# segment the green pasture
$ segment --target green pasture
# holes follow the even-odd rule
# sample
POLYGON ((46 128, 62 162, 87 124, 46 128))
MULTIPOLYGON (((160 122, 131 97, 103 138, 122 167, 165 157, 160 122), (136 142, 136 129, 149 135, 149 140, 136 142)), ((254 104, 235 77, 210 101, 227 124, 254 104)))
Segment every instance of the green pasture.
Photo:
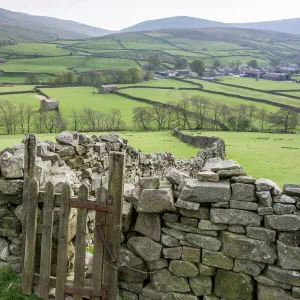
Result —
POLYGON ((130 89, 121 90, 121 92, 132 96, 144 98, 155 101, 163 103, 174 102, 176 103, 184 98, 188 98, 196 96, 200 97, 204 97, 215 103, 224 104, 228 106, 234 106, 242 104, 246 104, 248 105, 252 104, 260 109, 266 108, 265 109, 270 112, 274 112, 278 110, 277 107, 266 104, 254 102, 232 97, 228 97, 221 95, 207 93, 201 90, 197 91, 191 90, 192 91, 180 90, 175 90, 153 89, 144 89, 128 88, 130 89))
MULTIPOLYGON (((0 76, 0 84, 2 83, 17 84, 21 83, 25 83, 26 75, 26 73, 4 73, 4 75, 0 76)), ((52 80, 54 76, 53 75, 45 74, 36 74, 37 78, 38 76, 39 83, 44 83, 48 82, 52 80)), ((1 90, 1 86, 0 88, 1 90)))
MULTIPOLYGON (((21 104, 30 104, 33 108, 34 109, 39 109, 40 107, 40 101, 36 93, 26 93, 24 94, 20 94, 4 95, 0 95, 0 101, 10 101, 16 106, 20 105, 21 104)), ((0 86, 0 90, 1 92, 1 88, 0 86)))
POLYGON ((281 186, 286 183, 300 183, 300 165, 297 163, 300 159, 300 134, 276 134, 258 133, 226 132, 198 132, 196 134, 201 134, 207 136, 219 136, 225 140, 227 156, 227 159, 233 159, 240 163, 247 173, 248 174, 258 179, 261 178, 267 178, 272 180, 281 186))
POLYGON ((234 94, 242 96, 250 97, 267 100, 279 103, 290 105, 296 107, 300 107, 300 100, 292 99, 287 97, 261 92, 253 91, 245 89, 237 88, 229 86, 221 85, 211 82, 207 81, 191 80, 198 83, 201 83, 204 87, 204 91, 206 90, 205 89, 213 91, 234 94))
POLYGON ((123 47, 117 42, 111 38, 103 38, 99 39, 95 39, 88 41, 84 42, 80 42, 72 45, 72 47, 88 49, 101 49, 99 50, 123 49, 123 47))
MULTIPOLYGON (((132 100, 112 94, 93 94, 93 87, 73 87, 71 88, 54 88, 42 89, 42 91, 50 97, 58 100, 61 113, 65 117, 72 118, 72 109, 79 110, 86 108, 90 108, 101 111, 105 113, 109 112, 112 108, 120 109, 122 114, 122 120, 126 123, 127 127, 132 128, 132 111, 135 107, 142 106, 147 106, 149 105, 136 101, 132 100)), ((73 126, 70 119, 69 127, 73 126)))
POLYGON ((39 43, 20 43, 22 44, 13 45, 1 46, 0 49, 0 53, 7 53, 17 55, 37 55, 50 56, 65 55, 69 55, 70 51, 62 48, 58 48, 57 45, 53 44, 39 43))
POLYGON ((257 89, 268 90, 285 90, 296 89, 300 89, 300 84, 294 82, 284 81, 274 81, 261 79, 257 81, 256 79, 252 78, 244 78, 229 76, 223 76, 225 77, 221 77, 221 82, 248 87, 257 89))
POLYGON ((0 93, 7 92, 12 92, 25 91, 29 91, 34 89, 35 87, 35 85, 17 85, 9 84, 11 85, 0 86, 0 93))
MULTIPOLYGON (((197 86, 189 83, 187 81, 187 83, 175 80, 168 79, 164 79, 160 78, 162 79, 152 80, 151 80, 135 84, 134 85, 134 86, 141 86, 158 87, 174 87, 175 89, 182 88, 197 88, 197 86)), ((118 87, 122 87, 133 86, 133 85, 134 84, 118 84, 118 87)))
POLYGON ((137 63, 133 60, 124 59, 106 58, 100 58, 81 56, 67 56, 65 57, 37 58, 25 59, 17 59, 9 60, 4 64, 0 66, 1 70, 5 72, 38 72, 51 73, 56 74, 65 71, 69 69, 77 70, 79 72, 83 72, 91 70, 106 70, 123 69, 127 69, 131 67, 138 67, 137 63))
MULTIPOLYGON (((195 131, 190 133, 195 135, 214 136, 219 136, 225 140, 226 147, 227 159, 233 159, 240 163, 247 173, 257 179, 262 178, 267 178, 272 180, 281 186, 286 183, 300 183, 300 168, 296 162, 300 160, 300 134, 292 135, 260 133, 253 133, 221 132, 195 131)), ((128 139, 130 145, 143 151, 149 153, 166 151, 172 153, 178 158, 182 157, 189 158, 196 155, 199 150, 174 138, 171 131, 151 132, 127 132, 118 132, 121 137, 128 139)), ((0 149, 13 146, 13 144, 22 140, 23 135, 16 135, 12 136, 2 135, 0 138, 0 149)), ((42 140, 50 140, 54 141, 56 134, 41 134, 37 136, 42 140)))

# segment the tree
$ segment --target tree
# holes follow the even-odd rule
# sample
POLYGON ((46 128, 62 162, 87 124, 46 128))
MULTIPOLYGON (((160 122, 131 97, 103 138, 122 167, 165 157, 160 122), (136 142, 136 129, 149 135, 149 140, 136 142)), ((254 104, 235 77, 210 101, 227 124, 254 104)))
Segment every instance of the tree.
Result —
POLYGON ((178 57, 176 57, 175 60, 175 69, 184 69, 188 67, 188 62, 186 58, 178 57))
POLYGON ((6 131, 6 134, 10 135, 11 134, 15 134, 16 132, 16 121, 17 117, 16 108, 12 103, 12 102, 5 100, 1 101, 0 102, 0 125, 4 126, 6 131))
POLYGON ((187 127, 189 129, 191 129, 190 118, 190 102, 188 98, 185 98, 183 99, 177 103, 176 116, 178 125, 184 129, 187 127))
POLYGON ((299 121, 299 116, 297 112, 285 108, 281 108, 278 112, 271 114, 270 117, 269 122, 275 125, 279 130, 284 132, 285 133, 294 133, 299 121))
POLYGON ((159 67, 161 63, 159 56, 155 54, 156 55, 151 55, 149 58, 149 64, 150 68, 154 69, 159 67))
POLYGON ((25 83, 28 84, 37 84, 39 81, 38 76, 34 73, 27 73, 25 79, 25 83))
POLYGON ((281 60, 276 58, 271 58, 273 59, 270 59, 269 63, 271 67, 276 67, 280 65, 281 60))
POLYGON ((197 73, 199 75, 197 76, 202 76, 205 70, 205 66, 203 61, 199 60, 195 60, 191 63, 191 67, 190 65, 192 71, 197 73))
POLYGON ((267 122, 269 115, 268 117, 268 113, 267 113, 265 108, 261 109, 256 112, 256 118, 259 120, 260 124, 261 129, 260 127, 261 132, 264 132, 265 130, 265 123, 267 122))
POLYGON ((145 81, 149 81, 151 78, 151 71, 150 70, 146 70, 144 74, 143 79, 145 81))
POLYGON ((160 104, 156 104, 152 106, 152 112, 154 121, 157 123, 157 129, 160 130, 164 129, 167 121, 168 114, 167 110, 169 109, 165 106, 160 104))
POLYGON ((210 102, 209 100, 203 97, 199 97, 195 96, 195 97, 190 98, 190 101, 192 106, 192 110, 196 115, 195 122, 196 120, 196 129, 201 129, 204 127, 205 119, 207 118, 208 110, 209 110, 210 102))
POLYGON ((135 68, 131 68, 127 70, 126 75, 126 82, 129 83, 136 83, 141 81, 141 72, 139 68, 133 67, 135 68))
POLYGON ((254 69, 258 68, 258 64, 257 60, 253 59, 254 60, 250 60, 248 63, 248 67, 254 68, 254 69))
POLYGON ((221 62, 218 60, 214 60, 213 65, 214 68, 218 68, 221 67, 221 62))
POLYGON ((150 130, 151 128, 151 123, 153 119, 153 116, 151 108, 147 107, 137 107, 133 109, 133 122, 136 127, 141 128, 144 130, 150 130))
POLYGON ((72 110, 72 118, 71 116, 73 123, 73 130, 76 131, 82 131, 82 130, 84 126, 84 117, 82 111, 80 111, 80 112, 73 107, 72 110))

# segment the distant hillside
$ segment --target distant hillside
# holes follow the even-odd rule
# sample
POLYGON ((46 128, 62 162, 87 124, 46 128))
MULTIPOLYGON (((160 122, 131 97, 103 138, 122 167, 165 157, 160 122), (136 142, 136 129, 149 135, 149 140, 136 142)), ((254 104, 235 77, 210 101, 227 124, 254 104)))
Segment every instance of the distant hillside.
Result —
POLYGON ((24 41, 46 41, 60 39, 77 39, 100 36, 110 33, 110 31, 82 24, 72 21, 58 19, 49 17, 37 16, 5 10, 0 8, 0 40, 7 40, 23 42, 24 41))
POLYGON ((263 22, 253 23, 231 24, 237 27, 244 28, 259 29, 270 30, 279 32, 295 34, 300 35, 300 18, 297 18, 293 19, 289 19, 273 21, 263 22))
POLYGON ((212 21, 203 19, 189 17, 183 16, 179 16, 177 17, 165 18, 161 19, 145 21, 124 29, 122 30, 123 32, 144 31, 154 30, 173 29, 184 29, 199 28, 218 27, 222 27, 226 26, 226 24, 219 22, 212 21))
POLYGON ((290 19, 274 21, 267 22, 249 23, 225 23, 190 17, 183 16, 173 17, 147 21, 139 23, 133 26, 121 30, 126 32, 141 31, 160 30, 167 29, 184 29, 207 28, 215 27, 222 28, 226 27, 230 28, 235 27, 240 28, 244 28, 266 30, 295 34, 300 35, 300 18, 294 19, 290 19))

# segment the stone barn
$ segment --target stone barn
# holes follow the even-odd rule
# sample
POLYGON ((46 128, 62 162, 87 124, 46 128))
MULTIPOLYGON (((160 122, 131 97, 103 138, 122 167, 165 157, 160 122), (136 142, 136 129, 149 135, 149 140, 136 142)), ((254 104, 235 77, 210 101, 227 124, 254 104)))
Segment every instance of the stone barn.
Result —
POLYGON ((58 100, 54 99, 46 98, 41 100, 41 110, 46 111, 53 111, 58 109, 59 108, 59 104, 58 100))
POLYGON ((117 87, 116 85, 112 84, 110 85, 100 85, 98 88, 98 94, 106 94, 116 92, 118 88, 117 87))

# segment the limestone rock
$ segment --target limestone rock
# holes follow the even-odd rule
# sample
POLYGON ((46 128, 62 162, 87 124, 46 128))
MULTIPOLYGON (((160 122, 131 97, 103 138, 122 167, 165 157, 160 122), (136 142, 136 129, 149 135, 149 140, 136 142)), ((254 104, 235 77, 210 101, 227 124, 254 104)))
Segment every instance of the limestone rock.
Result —
POLYGON ((128 241, 128 248, 141 257, 145 260, 148 261, 153 261, 157 260, 161 257, 162 249, 162 245, 154 241, 147 237, 131 237, 128 241))
POLYGON ((214 172, 210 171, 205 171, 197 173, 196 178, 200 181, 204 181, 219 182, 219 175, 214 172))
POLYGON ((292 285, 296 286, 300 286, 300 272, 296 271, 289 270, 285 270, 278 267, 269 265, 266 270, 265 273, 266 276, 275 281, 292 285))
POLYGON ((165 213, 162 218, 165 221, 172 223, 178 223, 179 221, 179 215, 172 213, 165 213))
POLYGON ((295 298, 291 295, 287 293, 282 289, 277 287, 270 287, 259 284, 258 283, 257 299, 260 300, 294 300, 295 298))
POLYGON ((285 244, 286 245, 293 247, 298 247, 296 246, 300 245, 300 231, 296 231, 298 232, 279 232, 278 236, 278 240, 285 244))
POLYGON ((154 189, 147 189, 142 191, 138 205, 137 210, 138 212, 155 213, 162 213, 168 211, 176 211, 175 205, 174 204, 174 200, 172 195, 172 191, 169 189, 160 189, 162 190, 154 189))
POLYGON ((16 195, 21 193, 23 189, 23 180, 6 180, 0 179, 0 192, 6 195, 16 195))
POLYGON ((132 222, 132 218, 133 206, 131 203, 124 201, 123 200, 122 218, 122 232, 127 232, 129 229, 132 222))
POLYGON ((0 162, 0 167, 2 175, 5 179, 13 179, 22 178, 23 176, 24 160, 24 156, 14 156, 16 155, 5 158, 2 158, 0 162))
POLYGON ((148 178, 140 178, 139 182, 139 186, 141 190, 148 189, 158 189, 160 182, 158 177, 150 177, 148 178))
POLYGON ((271 243, 252 239, 245 237, 247 236, 226 232, 221 232, 221 238, 223 247, 222 248, 222 252, 226 255, 230 257, 239 259, 255 261, 256 262, 274 263, 277 258, 276 249, 275 245, 271 243))
POLYGON ((236 273, 232 271, 222 270, 223 269, 218 269, 215 279, 215 285, 214 292, 217 296, 231 300, 253 300, 254 286, 252 277, 241 273, 236 273))
POLYGON ((139 300, 139 296, 137 294, 127 291, 120 290, 119 293, 119 294, 121 298, 122 299, 135 300, 139 300))
POLYGON ((257 192, 270 190, 272 195, 275 196, 279 195, 283 192, 282 191, 278 185, 274 182, 268 179, 265 179, 264 178, 257 180, 255 183, 257 192))
POLYGON ((291 215, 287 214, 289 215, 269 215, 265 216, 265 224, 270 228, 274 229, 278 231, 298 231, 300 228, 300 215, 291 215))
POLYGON ((128 249, 122 245, 121 246, 120 251, 120 255, 119 278, 120 280, 124 280, 127 282, 142 282, 149 277, 147 273, 148 269, 144 261, 139 257, 134 254, 128 249), (134 271, 137 270, 139 271, 134 271))
POLYGON ((292 290, 293 296, 296 298, 300 298, 300 287, 293 287, 292 290))
POLYGON ((228 230, 229 232, 238 233, 244 233, 246 232, 243 226, 235 225, 230 225, 228 226, 228 230))
POLYGON ((273 208, 271 206, 267 207, 262 205, 263 204, 258 204, 258 214, 262 216, 267 215, 272 215, 273 213, 273 208))
POLYGON ((210 212, 210 218, 213 223, 218 223, 234 225, 251 226, 260 226, 261 221, 262 217, 253 212, 240 210, 232 209, 219 209, 213 208, 210 212))
POLYGON ((189 283, 192 290, 195 295, 198 296, 210 295, 212 291, 212 281, 210 277, 209 276, 205 276, 199 275, 199 276, 192 278, 189 279, 189 283))
POLYGON ((250 176, 240 176, 236 177, 232 177, 231 180, 232 182, 241 183, 250 184, 254 184, 256 181, 256 179, 250 176))
POLYGON ((179 240, 185 240, 185 238, 186 234, 176 229, 164 227, 162 229, 163 234, 164 232, 165 234, 175 238, 179 240))
POLYGON ((218 232, 216 231, 207 231, 196 228, 191 226, 185 225, 181 223, 173 223, 165 222, 165 225, 171 228, 181 231, 190 233, 194 233, 213 236, 218 236, 218 232))
POLYGON ((231 184, 232 192, 231 200, 242 201, 250 202, 257 201, 255 194, 255 186, 251 184, 237 183, 233 183, 235 184, 231 184))
POLYGON ((167 294, 162 297, 161 300, 198 300, 197 296, 196 296, 192 294, 184 294, 171 292, 167 294))
POLYGON ((190 290, 190 289, 187 279, 183 277, 178 277, 174 275, 167 269, 162 269, 157 272, 153 274, 152 275, 151 279, 152 285, 155 290, 159 292, 179 292, 183 293, 191 291, 190 290))
POLYGON ((190 226, 196 228, 198 227, 199 220, 195 218, 191 218, 183 217, 182 215, 181 219, 181 223, 184 225, 190 226))
POLYGON ((9 252, 9 244, 7 240, 2 238, 0 238, 0 260, 5 261, 7 261, 8 258, 10 253, 9 252))
POLYGON ((176 238, 163 234, 161 236, 161 242, 164 246, 169 247, 180 247, 180 242, 176 238))
POLYGON ((286 194, 291 195, 300 196, 300 184, 285 184, 283 188, 283 192, 286 194))
POLYGON ((181 258, 182 260, 191 262, 200 263, 201 250, 199 249, 189 247, 185 247, 185 245, 182 250, 182 256, 181 258))
POLYGON ((258 275, 260 276, 255 277, 255 280, 259 283, 268 286, 275 287, 279 287, 285 289, 291 289, 291 285, 289 284, 283 283, 276 281, 273 280, 261 274, 262 275, 258 275))
POLYGON ((210 251, 203 249, 202 256, 202 262, 207 265, 212 266, 219 268, 228 270, 232 270, 233 268, 233 260, 232 258, 225 255, 221 252, 216 252, 210 251))
POLYGON ((185 209, 180 209, 180 214, 186 217, 196 218, 199 219, 208 220, 209 218, 209 209, 205 207, 200 207, 198 211, 194 211, 185 209))
POLYGON ((269 190, 265 191, 261 191, 256 193, 257 197, 258 195, 259 202, 261 205, 269 207, 270 206, 272 206, 273 198, 272 200, 271 194, 269 190))
POLYGON ((203 171, 207 171, 210 170, 214 172, 220 171, 221 170, 225 170, 240 169, 241 167, 238 163, 233 160, 225 160, 217 159, 211 158, 213 159, 208 159, 203 169, 203 171))
POLYGON ((257 203, 253 202, 238 201, 232 200, 228 203, 230 204, 230 208, 235 209, 246 210, 253 211, 257 211, 258 209, 258 207, 257 203))
POLYGON ((284 244, 279 241, 277 241, 277 248, 279 260, 280 267, 284 269, 293 270, 300 270, 300 247, 292 247, 284 244))
POLYGON ((212 182, 201 182, 196 179, 187 179, 180 195, 179 199, 188 201, 201 203, 202 202, 220 202, 229 201, 231 194, 231 190, 229 181, 225 180, 216 183, 212 182))
POLYGON ((182 255, 182 247, 175 247, 173 248, 164 248, 163 250, 163 254, 164 258, 176 260, 180 259, 182 255))
POLYGON ((218 251, 221 247, 221 241, 217 238, 209 236, 200 235, 196 234, 192 234, 188 233, 186 236, 186 240, 193 245, 197 247, 213 251, 218 251))
POLYGON ((175 168, 171 168, 167 170, 166 175, 165 174, 166 179, 175 184, 178 185, 185 179, 191 178, 190 177, 187 173, 180 171, 175 168))
POLYGON ((276 231, 260 227, 247 227, 246 229, 246 233, 248 237, 268 242, 275 242, 276 236, 276 231))
POLYGON ((160 215, 155 213, 151 214, 145 213, 139 213, 135 226, 135 231, 139 232, 155 241, 159 242, 161 237, 161 222, 160 215))
POLYGON ((200 203, 193 202, 189 201, 183 200, 180 198, 179 198, 176 203, 175 205, 178 209, 179 208, 195 211, 199 211, 198 210, 200 207, 200 203))
POLYGON ((194 277, 198 275, 199 274, 199 270, 198 269, 194 263, 188 261, 176 260, 171 260, 170 264, 169 265, 169 271, 170 271, 175 275, 181 277, 194 277))
POLYGON ((223 170, 217 171, 217 175, 218 174, 220 179, 230 179, 232 177, 241 176, 245 176, 247 175, 244 169, 240 168, 239 169, 225 170, 223 170))
POLYGON ((157 270, 165 268, 168 268, 168 264, 169 264, 167 260, 168 259, 162 258, 159 259, 155 261, 150 261, 152 262, 148 261, 147 264, 149 269, 152 270, 157 270))
POLYGON ((56 141, 60 144, 65 145, 69 145, 74 146, 78 145, 79 141, 79 138, 77 133, 67 132, 69 131, 64 131, 62 132, 56 136, 56 141))
POLYGON ((273 206, 273 209, 275 213, 279 215, 290 214, 294 213, 296 211, 296 207, 294 205, 288 204, 275 203, 273 206))
POLYGON ((200 275, 207 276, 214 276, 216 273, 216 268, 212 266, 208 266, 204 264, 201 263, 199 264, 198 265, 200 275))
POLYGON ((228 226, 225 224, 215 224, 208 220, 200 220, 198 227, 199 229, 206 230, 215 230, 220 231, 227 230, 228 226))
POLYGON ((242 273, 253 276, 258 276, 261 272, 264 269, 265 265, 264 263, 260 263, 247 260, 244 260, 236 259, 235 258, 233 271, 240 273, 242 273))
POLYGON ((274 203, 290 204, 295 204, 295 199, 287 195, 283 194, 279 196, 275 196, 273 199, 274 203))
POLYGON ((152 299, 157 299, 159 300, 167 293, 163 292, 159 292, 154 289, 151 283, 147 284, 142 290, 141 295, 147 298, 152 299))

